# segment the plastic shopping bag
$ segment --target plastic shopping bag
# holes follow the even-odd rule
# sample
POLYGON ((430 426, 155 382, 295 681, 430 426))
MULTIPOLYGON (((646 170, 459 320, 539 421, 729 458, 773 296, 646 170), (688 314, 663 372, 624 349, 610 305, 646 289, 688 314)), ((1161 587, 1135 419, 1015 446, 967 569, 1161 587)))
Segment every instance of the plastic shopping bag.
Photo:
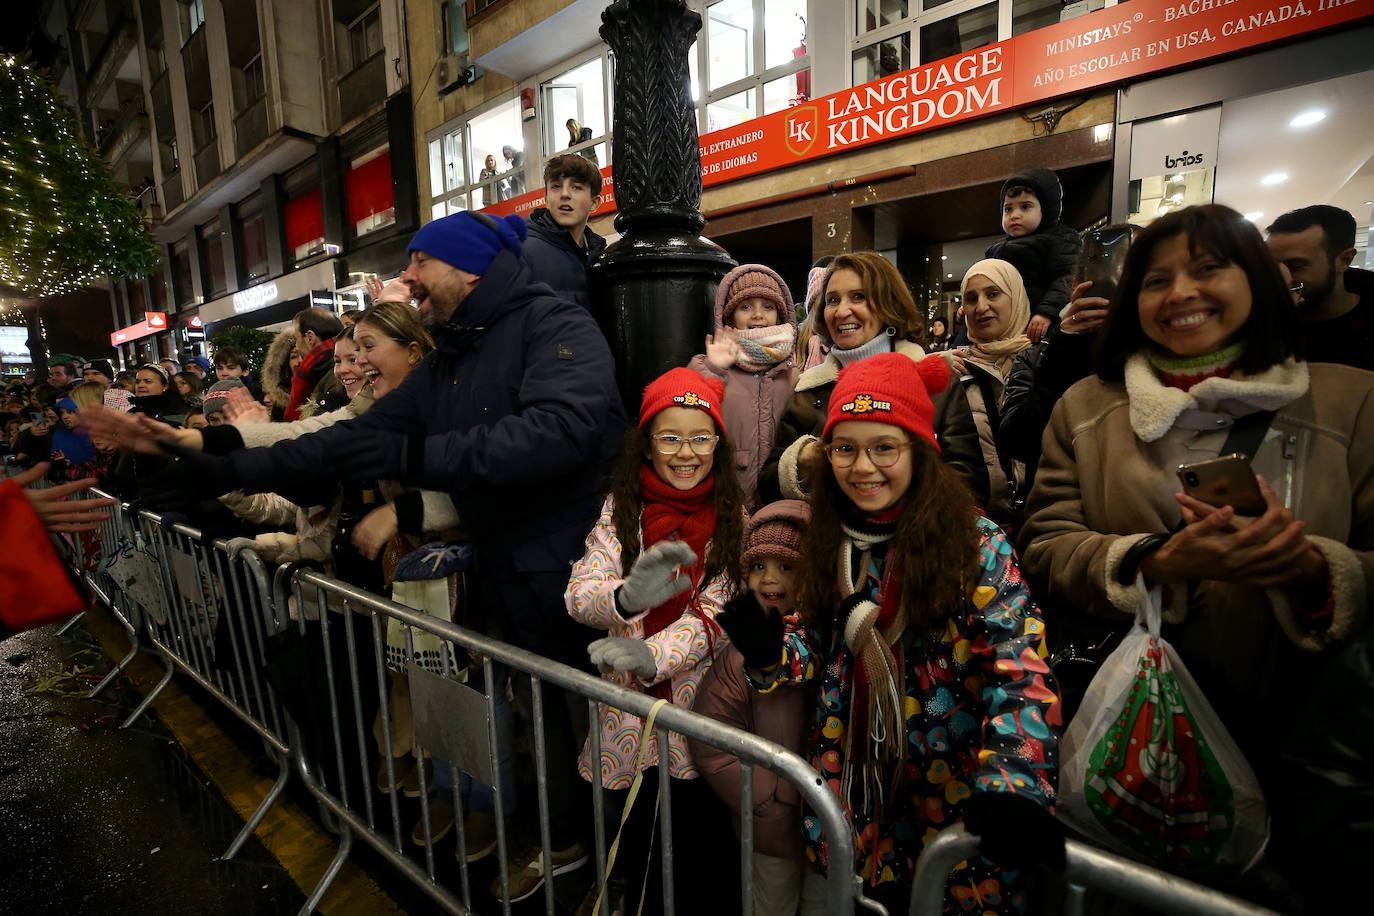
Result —
POLYGON ((1114 851, 1175 868, 1251 867, 1260 859, 1268 840, 1268 810, 1255 774, 1168 642, 1159 637, 1161 611, 1159 588, 1147 590, 1139 577, 1136 584, 1144 594, 1134 627, 1093 678, 1080 709, 1066 730, 1062 747, 1060 818, 1091 839, 1114 851))
POLYGON ((148 612, 160 626, 165 626, 168 618, 166 599, 157 560, 140 532, 131 537, 124 536, 105 554, 101 569, 134 602, 148 612))

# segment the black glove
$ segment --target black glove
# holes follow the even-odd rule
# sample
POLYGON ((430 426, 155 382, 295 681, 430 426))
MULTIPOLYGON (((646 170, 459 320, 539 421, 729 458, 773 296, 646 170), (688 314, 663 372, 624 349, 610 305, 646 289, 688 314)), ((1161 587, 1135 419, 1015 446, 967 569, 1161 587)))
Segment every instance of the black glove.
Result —
POLYGON ((717 623, 723 628, 743 657, 746 665, 751 668, 766 670, 779 664, 782 657, 784 625, 781 613, 777 607, 764 608, 752 591, 745 591, 740 595, 728 601, 716 618, 717 623))
POLYGON ((1064 828, 1046 808, 1034 800, 1009 792, 976 792, 959 807, 966 830, 980 838, 979 853, 999 866, 1016 869, 1037 866, 1048 866, 1062 870, 1065 860, 1064 828))
POLYGON ((159 442, 160 446, 172 456, 162 470, 139 480, 139 498, 151 507, 171 507, 184 508, 189 502, 204 498, 214 498, 239 488, 241 483, 229 457, 210 455, 169 442, 159 442))

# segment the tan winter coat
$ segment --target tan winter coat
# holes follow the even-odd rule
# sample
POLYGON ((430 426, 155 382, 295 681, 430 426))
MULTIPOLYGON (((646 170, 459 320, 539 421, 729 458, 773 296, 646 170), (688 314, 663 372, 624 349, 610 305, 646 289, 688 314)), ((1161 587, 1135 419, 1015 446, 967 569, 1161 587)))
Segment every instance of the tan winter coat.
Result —
POLYGON ((1282 709, 1302 699, 1298 686, 1318 672, 1327 656, 1319 651, 1358 632, 1365 615, 1366 587, 1374 562, 1374 373, 1328 364, 1283 363, 1253 377, 1211 378, 1186 391, 1164 386, 1141 354, 1128 359, 1124 384, 1105 383, 1094 376, 1073 385, 1056 407, 1043 439, 1043 453, 1021 538, 1023 565, 1039 601, 1062 613, 1077 612, 1123 620, 1135 613, 1138 592, 1118 585, 1115 577, 1127 548, 1147 534, 1171 532, 1179 522, 1177 465, 1217 457, 1235 418, 1264 409, 1278 411, 1253 462, 1297 518, 1307 523, 1306 534, 1330 566, 1334 615, 1328 628, 1309 633, 1281 590, 1207 580, 1194 583, 1191 603, 1186 588, 1176 587, 1165 611, 1167 637, 1243 748, 1276 741, 1275 723, 1283 721, 1282 709))

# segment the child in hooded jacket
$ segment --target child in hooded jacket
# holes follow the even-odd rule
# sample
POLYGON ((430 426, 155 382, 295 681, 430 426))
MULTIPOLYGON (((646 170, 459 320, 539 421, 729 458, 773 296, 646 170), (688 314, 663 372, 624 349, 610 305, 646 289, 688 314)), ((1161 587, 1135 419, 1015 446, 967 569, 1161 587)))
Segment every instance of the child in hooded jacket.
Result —
MULTIPOLYGON (((800 814, 801 797, 796 787, 761 766, 753 768, 753 848, 752 861, 754 913, 758 916, 795 916, 799 906, 804 862, 800 814)), ((805 697, 800 689, 782 689, 763 694, 752 689, 745 675, 743 658, 737 649, 730 645, 718 654, 699 685, 694 711, 802 753, 805 697)), ((802 559, 802 535, 812 516, 805 501, 788 499, 771 503, 757 511, 746 524, 741 569, 749 590, 763 607, 776 607, 784 618, 796 622, 797 595, 802 559)), ((741 815, 742 764, 739 757, 721 748, 689 739, 690 750, 700 772, 730 811, 738 835, 741 815)))
MULTIPOLYGON (((725 384, 679 367, 651 382, 645 389, 638 426, 627 433, 625 448, 597 523, 587 537, 585 555, 574 565, 564 599, 574 620, 610 634, 588 646, 590 658, 610 681, 691 709, 699 681, 724 641, 714 617, 738 579, 743 511, 721 408, 725 384)), ((590 736, 579 759, 579 771, 586 781, 599 778, 611 801, 610 811, 622 810, 638 772, 647 774, 624 829, 613 876, 628 883, 626 899, 637 903, 647 874, 646 907, 656 910, 662 898, 659 882, 658 844, 652 841, 659 782, 656 770, 660 753, 668 755, 673 811, 693 814, 673 818, 673 860, 679 875, 703 874, 719 848, 719 831, 727 830, 723 808, 700 779, 683 736, 671 732, 665 749, 654 731, 640 760, 641 718, 604 705, 599 711, 600 760, 594 759, 590 736)), ((679 912, 705 912, 718 888, 685 878, 674 883, 679 912)))
MULTIPOLYGON (((944 912, 960 912, 997 899, 996 913, 1033 912, 1018 874, 1024 866, 1062 861, 1062 835, 1050 811, 1056 792, 1060 701, 1054 676, 1046 664, 1045 626, 1003 533, 975 509, 972 495, 955 471, 939 459, 931 397, 948 385, 948 370, 939 355, 917 363, 902 354, 878 354, 840 370, 822 435, 827 466, 811 493, 813 520, 805 531, 800 623, 793 625, 746 593, 728 603, 718 619, 740 653, 753 686, 766 692, 809 683, 815 705, 807 751, 818 773, 850 813, 856 841, 855 862, 828 861, 827 841, 814 814, 802 813, 808 856, 819 868, 853 869, 862 880, 865 894, 896 912, 906 911, 915 861, 929 838, 960 821, 981 840, 980 853, 950 873, 944 912)), ((807 875, 802 913, 815 912, 817 875, 807 875)))
POLYGON ((1003 183, 1000 196, 1002 223, 1006 238, 987 247, 985 258, 1005 260, 1016 269, 1025 285, 1032 316, 1025 332, 1031 343, 1037 343, 1058 319, 1061 311, 1067 306, 1073 285, 1072 279, 1082 242, 1076 230, 1061 223, 1063 191, 1057 175, 1049 169, 1033 168, 1017 173, 1003 183))
POLYGON ((718 288, 715 307, 715 333, 706 337, 706 352, 693 357, 687 368, 724 381, 724 427, 734 453, 734 467, 747 507, 758 505, 757 479, 772 450, 778 422, 791 398, 799 373, 793 356, 797 335, 794 307, 788 286, 776 272, 762 264, 744 264, 725 275, 718 288))

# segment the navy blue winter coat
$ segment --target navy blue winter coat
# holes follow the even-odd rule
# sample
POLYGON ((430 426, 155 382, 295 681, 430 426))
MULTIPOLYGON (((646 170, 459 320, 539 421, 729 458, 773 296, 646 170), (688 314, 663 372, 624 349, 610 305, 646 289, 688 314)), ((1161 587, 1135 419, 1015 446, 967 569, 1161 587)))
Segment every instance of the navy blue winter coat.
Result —
POLYGON ((478 553, 477 592, 490 595, 535 592, 534 601, 513 600, 482 609, 501 636, 534 651, 557 658, 569 655, 562 596, 573 561, 581 556, 584 537, 599 512, 605 480, 618 454, 625 423, 609 348, 590 314, 535 282, 523 262, 511 252, 502 252, 448 322, 435 330, 436 347, 401 384, 360 417, 266 448, 240 450, 230 458, 247 491, 273 489, 291 498, 293 488, 324 476, 336 479, 395 478, 411 485, 449 492, 478 553))
POLYGON ((559 295, 590 310, 586 282, 586 272, 589 261, 606 248, 606 242, 601 236, 589 229, 584 230, 585 248, 577 245, 567 230, 556 224, 547 208, 538 208, 528 217, 528 236, 524 243, 521 257, 531 269, 534 279, 548 284, 559 295))

